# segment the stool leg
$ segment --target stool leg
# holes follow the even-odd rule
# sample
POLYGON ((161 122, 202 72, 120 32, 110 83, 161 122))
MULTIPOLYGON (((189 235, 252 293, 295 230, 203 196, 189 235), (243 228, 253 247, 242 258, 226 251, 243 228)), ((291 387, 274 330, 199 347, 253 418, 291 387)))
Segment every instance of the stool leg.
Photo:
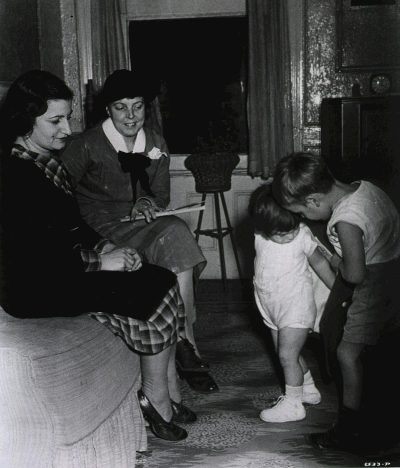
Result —
POLYGON ((215 209, 217 228, 217 233, 219 248, 221 268, 222 277, 223 283, 223 288, 225 292, 227 287, 226 278, 226 271, 224 251, 223 243, 223 239, 224 235, 222 230, 221 221, 221 217, 219 201, 218 195, 222 192, 215 192, 214 195, 215 209))
MULTIPOLYGON (((198 242, 200 234, 199 233, 202 223, 204 211, 202 210, 200 210, 198 220, 197 228, 195 232, 195 236, 196 242, 198 242)), ((201 203, 204 203, 206 198, 206 193, 203 193, 201 203)))
POLYGON ((223 208, 227 225, 228 227, 230 237, 235 258, 236 263, 239 276, 240 280, 241 279, 243 278, 240 265, 237 249, 236 244, 233 233, 233 229, 231 225, 229 216, 223 192, 220 193, 223 208))

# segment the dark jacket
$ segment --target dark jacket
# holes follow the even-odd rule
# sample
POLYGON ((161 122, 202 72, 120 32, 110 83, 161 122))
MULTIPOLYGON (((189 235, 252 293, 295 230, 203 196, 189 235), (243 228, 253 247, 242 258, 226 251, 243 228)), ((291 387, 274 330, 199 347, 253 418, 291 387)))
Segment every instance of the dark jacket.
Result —
POLYGON ((80 252, 80 247, 92 249, 100 239, 99 235, 81 220, 78 206, 74 198, 56 187, 32 161, 7 157, 2 159, 1 170, 1 241, 3 281, 2 295, 0 303, 9 314, 17 316, 36 316, 78 315, 83 312, 77 306, 77 298, 81 293, 82 277, 85 273, 85 267, 80 252))
POLYGON ((128 316, 141 320, 147 320, 154 312, 170 289, 176 285, 176 274, 155 265, 144 264, 141 269, 133 272, 105 271, 86 272, 80 249, 92 249, 102 238, 82 220, 75 198, 56 187, 32 161, 9 157, 2 160, 1 169, 1 240, 2 284, 0 302, 6 312, 17 317, 30 318, 57 316, 74 316, 87 312, 99 311, 128 316))

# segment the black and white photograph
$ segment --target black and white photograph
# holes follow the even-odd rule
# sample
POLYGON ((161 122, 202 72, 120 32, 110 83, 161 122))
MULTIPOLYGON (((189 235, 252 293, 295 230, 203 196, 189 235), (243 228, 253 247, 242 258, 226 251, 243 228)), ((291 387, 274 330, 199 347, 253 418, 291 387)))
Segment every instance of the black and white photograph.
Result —
POLYGON ((0 0, 0 468, 315 468, 400 467, 400 0, 0 0))

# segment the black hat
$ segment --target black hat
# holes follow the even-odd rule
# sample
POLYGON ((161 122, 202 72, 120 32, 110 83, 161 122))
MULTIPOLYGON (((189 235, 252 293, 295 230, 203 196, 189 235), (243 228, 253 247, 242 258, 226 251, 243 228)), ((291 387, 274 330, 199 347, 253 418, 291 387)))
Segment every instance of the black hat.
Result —
POLYGON ((101 94, 102 101, 105 106, 119 99, 127 98, 142 97, 148 102, 152 101, 158 93, 158 87, 155 79, 146 79, 143 75, 136 71, 121 69, 113 72, 105 81, 101 94))

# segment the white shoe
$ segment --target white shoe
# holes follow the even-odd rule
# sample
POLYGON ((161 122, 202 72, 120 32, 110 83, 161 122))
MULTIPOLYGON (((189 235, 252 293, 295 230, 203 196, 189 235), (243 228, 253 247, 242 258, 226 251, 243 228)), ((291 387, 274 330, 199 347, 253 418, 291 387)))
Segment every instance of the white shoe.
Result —
POLYGON ((318 405, 321 401, 321 395, 317 388, 313 385, 305 385, 304 387, 303 385, 303 390, 302 403, 304 404, 314 405, 318 405))
POLYGON ((260 416, 261 420, 268 422, 283 422, 298 421, 304 419, 306 415, 305 409, 301 401, 296 399, 289 399, 286 395, 282 395, 277 399, 276 404, 272 407, 261 411, 260 416))

